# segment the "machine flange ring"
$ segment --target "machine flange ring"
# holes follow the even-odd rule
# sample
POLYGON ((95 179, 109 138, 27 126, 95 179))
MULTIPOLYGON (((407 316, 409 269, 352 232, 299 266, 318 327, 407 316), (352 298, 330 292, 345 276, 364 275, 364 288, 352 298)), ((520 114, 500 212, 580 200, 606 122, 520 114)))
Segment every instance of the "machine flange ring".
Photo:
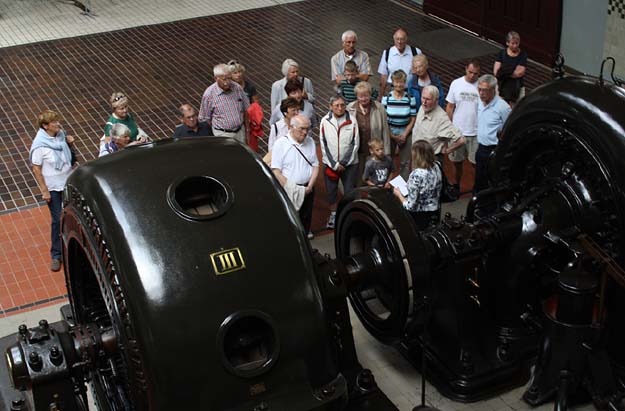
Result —
POLYGON ((335 244, 337 257, 343 261, 353 256, 374 251, 382 258, 385 269, 365 273, 350 290, 349 297, 354 310, 365 327, 374 337, 385 343, 392 343, 402 337, 407 325, 419 309, 425 287, 428 282, 429 263, 426 257, 425 244, 421 239, 411 218, 392 194, 387 191, 378 189, 361 189, 356 191, 342 202, 338 215, 335 244))

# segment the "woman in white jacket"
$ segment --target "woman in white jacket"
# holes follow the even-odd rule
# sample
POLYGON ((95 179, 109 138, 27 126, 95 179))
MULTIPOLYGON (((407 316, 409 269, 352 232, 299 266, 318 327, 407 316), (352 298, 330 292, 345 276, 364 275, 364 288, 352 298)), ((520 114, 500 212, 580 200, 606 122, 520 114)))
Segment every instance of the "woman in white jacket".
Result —
POLYGON ((333 229, 335 224, 338 187, 339 179, 343 185, 344 195, 354 189, 358 178, 358 150, 360 141, 357 122, 346 111, 346 103, 343 97, 335 96, 330 99, 330 112, 322 118, 320 125, 320 141, 324 167, 324 176, 330 209, 330 215, 327 225, 327 229, 333 229))

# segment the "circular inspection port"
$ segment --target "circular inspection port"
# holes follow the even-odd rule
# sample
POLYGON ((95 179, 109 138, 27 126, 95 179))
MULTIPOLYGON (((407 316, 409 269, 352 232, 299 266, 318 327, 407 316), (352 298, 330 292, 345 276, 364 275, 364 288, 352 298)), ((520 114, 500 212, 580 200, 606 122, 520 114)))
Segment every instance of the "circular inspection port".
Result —
POLYGON ((169 187, 168 192, 168 202, 173 209, 180 215, 187 218, 195 220, 202 220, 215 218, 224 214, 231 205, 233 201, 233 194, 229 186, 215 178, 206 176, 195 176, 185 178, 176 182, 169 187))
POLYGON ((224 365, 229 371, 238 376, 248 378, 255 377, 269 370, 276 361, 279 353, 279 343, 273 322, 266 314, 259 312, 239 312, 228 317, 220 327, 217 337, 217 344, 218 352, 222 352, 224 365))

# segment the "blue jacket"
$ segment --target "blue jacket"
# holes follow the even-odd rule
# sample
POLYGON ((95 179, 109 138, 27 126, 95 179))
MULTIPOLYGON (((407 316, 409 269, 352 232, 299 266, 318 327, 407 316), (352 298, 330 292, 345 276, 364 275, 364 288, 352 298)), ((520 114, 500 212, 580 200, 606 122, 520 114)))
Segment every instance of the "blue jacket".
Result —
MULTIPOLYGON (((408 85, 408 91, 411 96, 415 97, 417 105, 417 112, 420 107, 421 103, 421 92, 423 87, 418 85, 418 78, 415 74, 411 79, 408 85)), ((428 74, 430 78, 431 84, 437 87, 439 91, 439 96, 438 103, 441 108, 445 109, 445 96, 441 81, 437 75, 432 73, 428 70, 428 74)))

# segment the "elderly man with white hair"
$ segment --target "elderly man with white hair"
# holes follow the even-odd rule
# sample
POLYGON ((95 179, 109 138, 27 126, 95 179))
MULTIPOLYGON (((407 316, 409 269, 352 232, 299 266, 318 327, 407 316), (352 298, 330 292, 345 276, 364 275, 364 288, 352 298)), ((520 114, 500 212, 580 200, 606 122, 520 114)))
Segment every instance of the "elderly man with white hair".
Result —
POLYGON ((343 73, 345 64, 348 61, 352 61, 357 65, 359 70, 358 79, 362 81, 368 81, 371 74, 371 69, 369 57, 367 53, 359 49, 356 49, 357 35, 353 30, 347 30, 342 35, 341 39, 343 48, 331 58, 331 76, 338 86, 345 77, 343 73))
POLYGON ((386 95, 388 88, 392 88, 392 74, 399 70, 404 71, 408 76, 406 84, 409 84, 412 76, 411 71, 413 57, 422 53, 419 48, 408 45, 408 35, 405 29, 399 28, 393 33, 393 46, 383 51, 378 68, 378 72, 380 76, 380 90, 379 99, 386 95))
POLYGON ((280 104, 283 99, 288 98, 284 88, 288 80, 296 78, 304 85, 304 91, 303 98, 313 105, 314 103, 314 92, 312 83, 310 79, 304 76, 299 76, 299 64, 292 59, 286 59, 282 64, 282 74, 285 76, 281 79, 276 81, 272 84, 271 99, 271 113, 280 104))
POLYGON ((413 128, 412 139, 413 144, 418 140, 425 140, 429 142, 433 148, 438 160, 442 161, 443 154, 447 154, 453 152, 464 144, 465 140, 459 129, 453 125, 444 109, 438 104, 439 96, 439 91, 437 86, 429 85, 424 87, 421 93, 421 106, 417 114, 415 125, 413 128))
POLYGON ((306 116, 299 114, 290 119, 290 128, 287 135, 276 140, 272 152, 271 167, 274 174, 299 212, 300 219, 310 239, 312 238, 311 227, 314 197, 314 185, 319 173, 319 163, 315 143, 308 133, 311 125, 310 121, 306 116))
POLYGON ((477 120, 477 138, 478 146, 475 157, 476 161, 476 172, 474 190, 476 193, 489 187, 487 168, 488 160, 491 154, 497 147, 503 127, 511 111, 509 104, 502 98, 498 95, 497 88, 498 85, 497 78, 489 74, 485 74, 478 79, 478 92, 479 96, 477 120))
POLYGON ((250 104, 248 99, 242 87, 231 79, 231 70, 226 64, 217 64, 213 70, 215 82, 206 89, 203 95, 199 112, 199 121, 205 121, 210 125, 215 136, 231 137, 246 145, 248 140, 248 132, 245 126, 247 123, 247 110, 250 104))

